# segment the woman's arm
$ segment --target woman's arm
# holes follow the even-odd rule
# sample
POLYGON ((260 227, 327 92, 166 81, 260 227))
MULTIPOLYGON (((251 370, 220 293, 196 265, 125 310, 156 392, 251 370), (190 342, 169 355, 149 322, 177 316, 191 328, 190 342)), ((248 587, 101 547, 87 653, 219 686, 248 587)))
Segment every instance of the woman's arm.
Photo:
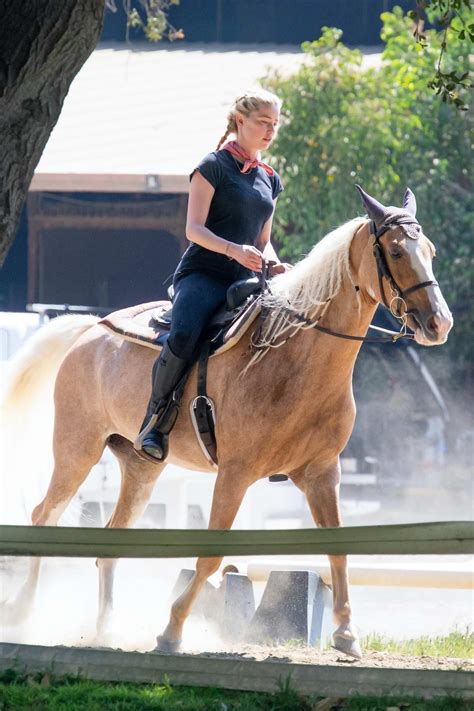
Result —
POLYGON ((263 254, 268 259, 270 259, 279 263, 280 261, 270 241, 273 218, 277 201, 277 197, 273 201, 273 211, 269 219, 265 223, 257 241, 256 246, 263 254))
POLYGON ((188 204, 186 226, 186 235, 187 239, 209 250, 223 254, 234 259, 247 268, 256 271, 261 271, 261 253, 254 247, 246 245, 239 245, 219 237, 205 226, 215 188, 196 170, 191 181, 188 204))
POLYGON ((271 276, 288 270, 293 267, 286 263, 282 263, 278 257, 274 248, 270 240, 272 225, 277 201, 278 197, 273 200, 273 210, 272 214, 265 224, 255 246, 262 252, 264 257, 268 260, 275 262, 271 267, 271 276))

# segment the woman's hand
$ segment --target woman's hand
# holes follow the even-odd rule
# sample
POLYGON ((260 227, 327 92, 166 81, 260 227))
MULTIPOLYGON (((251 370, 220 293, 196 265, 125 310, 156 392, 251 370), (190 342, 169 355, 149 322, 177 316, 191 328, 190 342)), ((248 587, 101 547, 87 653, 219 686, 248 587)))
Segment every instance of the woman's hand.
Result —
POLYGON ((263 255, 257 248, 249 245, 240 245, 230 242, 231 246, 227 251, 228 256, 234 259, 246 268, 256 272, 262 272, 262 261, 263 255))
POLYGON ((279 274, 292 270, 294 266, 288 263, 275 263, 270 265, 269 276, 272 277, 278 274, 279 274))

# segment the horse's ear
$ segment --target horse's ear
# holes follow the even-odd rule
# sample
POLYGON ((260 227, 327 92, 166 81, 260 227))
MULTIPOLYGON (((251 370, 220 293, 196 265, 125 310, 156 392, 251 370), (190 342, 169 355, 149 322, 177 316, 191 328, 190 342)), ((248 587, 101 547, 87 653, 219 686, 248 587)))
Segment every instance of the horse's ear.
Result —
POLYGON ((358 190, 361 196, 368 215, 370 219, 374 221, 376 224, 380 224, 385 218, 387 211, 385 207, 374 198, 369 195, 357 184, 355 186, 358 190))
POLYGON ((416 217, 417 206, 416 199, 414 193, 407 186, 404 197, 403 206, 412 216, 416 217))

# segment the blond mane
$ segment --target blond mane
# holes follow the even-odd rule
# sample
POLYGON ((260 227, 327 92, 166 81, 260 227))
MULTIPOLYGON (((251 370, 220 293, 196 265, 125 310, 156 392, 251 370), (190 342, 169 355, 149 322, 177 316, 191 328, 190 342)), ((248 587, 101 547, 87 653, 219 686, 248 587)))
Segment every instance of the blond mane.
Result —
POLYGON ((289 308, 308 318, 317 312, 321 312, 329 302, 339 291, 344 278, 348 275, 352 282, 349 259, 349 252, 352 239, 359 227, 368 220, 364 217, 357 217, 340 226, 328 234, 314 246, 310 253, 295 265, 292 270, 276 276, 270 282, 271 293, 265 294, 262 299, 262 306, 268 313, 257 334, 253 334, 252 345, 255 352, 243 373, 252 365, 263 357, 270 348, 278 347, 301 330, 309 327, 296 319, 284 309, 289 308))

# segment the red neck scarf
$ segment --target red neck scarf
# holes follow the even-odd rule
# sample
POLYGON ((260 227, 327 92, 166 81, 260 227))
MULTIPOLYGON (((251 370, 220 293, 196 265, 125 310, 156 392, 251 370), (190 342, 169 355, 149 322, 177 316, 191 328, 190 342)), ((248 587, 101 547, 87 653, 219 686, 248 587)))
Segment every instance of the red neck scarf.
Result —
POLYGON ((226 150, 236 157, 243 160, 244 164, 240 171, 242 173, 246 173, 255 167, 259 165, 266 171, 268 175, 272 176, 274 172, 273 168, 269 165, 261 161, 257 158, 251 158, 245 150, 235 141, 228 141, 222 148, 222 150, 226 150))

